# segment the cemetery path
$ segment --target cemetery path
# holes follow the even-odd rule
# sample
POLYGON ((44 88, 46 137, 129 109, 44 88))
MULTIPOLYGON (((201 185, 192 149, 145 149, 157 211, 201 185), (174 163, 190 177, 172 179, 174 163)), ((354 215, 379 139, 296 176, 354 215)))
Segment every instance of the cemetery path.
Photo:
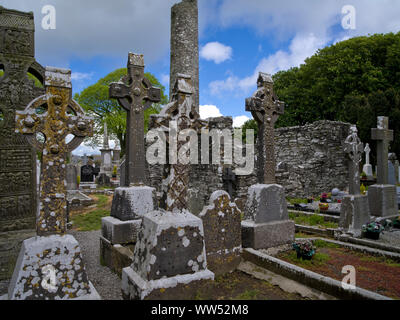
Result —
POLYGON ((99 242, 101 231, 80 232, 72 230, 68 232, 75 237, 79 243, 81 247, 83 258, 89 279, 96 289, 103 300, 122 300, 121 289, 121 280, 117 275, 111 272, 109 268, 105 267, 100 264, 100 244, 99 242))

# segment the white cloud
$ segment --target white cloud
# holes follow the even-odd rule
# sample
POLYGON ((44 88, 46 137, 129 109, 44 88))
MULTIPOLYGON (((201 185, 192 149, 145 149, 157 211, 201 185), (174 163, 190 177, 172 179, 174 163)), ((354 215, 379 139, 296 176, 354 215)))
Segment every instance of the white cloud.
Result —
POLYGON ((209 87, 211 94, 216 95, 222 94, 224 92, 235 92, 238 94, 248 94, 250 90, 256 86, 256 83, 259 72, 265 72, 270 74, 274 74, 281 70, 286 70, 292 67, 301 65, 306 58, 311 56, 320 48, 327 44, 328 39, 324 38, 318 38, 313 33, 306 35, 297 35, 292 41, 287 51, 280 50, 273 54, 261 60, 252 74, 241 79, 234 75, 229 75, 227 79, 214 81, 209 84, 209 87))
POLYGON ((238 116, 233 118, 233 127, 236 128, 243 126, 243 125, 246 121, 250 120, 250 118, 246 116, 238 116))
POLYGON ((163 84, 165 86, 169 86, 170 80, 170 75, 168 74, 162 74, 161 77, 160 82, 161 80, 161 84, 163 84))
POLYGON ((208 61, 214 61, 214 63, 219 64, 223 62, 232 58, 232 48, 218 42, 210 42, 201 48, 200 53, 200 57, 208 61))
POLYGON ((93 71, 92 73, 88 73, 72 72, 71 75, 71 80, 80 81, 88 80, 92 79, 93 75, 93 71))
POLYGON ((223 116, 217 106, 213 105, 200 105, 200 116, 202 119, 206 119, 212 117, 221 117, 223 116))

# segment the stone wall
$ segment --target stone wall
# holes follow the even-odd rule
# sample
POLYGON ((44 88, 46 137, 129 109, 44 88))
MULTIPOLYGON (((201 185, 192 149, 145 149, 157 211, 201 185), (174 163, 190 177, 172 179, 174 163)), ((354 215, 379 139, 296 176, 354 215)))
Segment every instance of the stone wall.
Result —
MULTIPOLYGON (((345 191, 348 187, 348 170, 347 157, 343 150, 343 143, 349 132, 350 124, 341 122, 325 121, 319 121, 312 124, 301 126, 276 129, 276 144, 275 148, 277 167, 276 176, 278 184, 284 186, 287 196, 291 197, 302 198, 313 195, 317 196, 324 192, 330 192, 334 187, 345 191)), ((208 202, 210 196, 214 191, 222 189, 228 191, 227 183, 223 179, 224 168, 228 166, 223 164, 217 165, 196 165, 192 166, 190 175, 189 208, 194 214, 198 214, 208 202)), ((259 182, 256 167, 252 174, 247 176, 237 176, 233 189, 233 197, 240 199, 239 203, 246 201, 247 191, 250 186, 259 182)), ((162 206, 164 190, 167 186, 163 182, 163 166, 157 165, 147 166, 150 185, 156 188, 162 206)), ((209 129, 232 129, 232 117, 209 118, 209 129)), ((210 150, 214 147, 210 143, 210 150)))

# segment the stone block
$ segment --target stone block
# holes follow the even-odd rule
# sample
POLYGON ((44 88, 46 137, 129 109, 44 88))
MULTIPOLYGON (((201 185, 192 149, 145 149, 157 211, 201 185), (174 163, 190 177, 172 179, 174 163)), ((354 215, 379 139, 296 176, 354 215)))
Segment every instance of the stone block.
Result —
POLYGON ((293 243, 295 236, 295 224, 292 220, 276 221, 268 223, 258 224, 251 220, 246 220, 241 222, 242 232, 242 248, 264 249, 281 245, 293 243))
POLYGON ((156 190, 153 188, 145 186, 138 187, 122 187, 115 189, 114 195, 112 203, 111 214, 112 217, 119 219, 123 221, 136 220, 141 218, 147 213, 157 209, 158 205, 157 206, 156 190))
POLYGON ((199 215, 203 222, 205 243, 207 256, 207 263, 208 267, 215 275, 219 275, 231 272, 235 270, 241 261, 241 212, 238 208, 235 203, 231 202, 230 195, 226 192, 221 190, 213 193, 210 199, 210 205, 205 207, 199 215))
POLYGON ((87 275, 83 262, 79 244, 73 236, 69 235, 59 236, 58 234, 46 237, 35 237, 28 239, 23 242, 22 246, 10 284, 8 294, 9 299, 14 300, 41 300, 86 299, 100 299, 100 297, 89 281, 87 275))
POLYGON ((102 220, 102 236, 113 244, 124 244, 135 243, 137 239, 137 234, 140 227, 142 221, 141 219, 135 220, 126 221, 122 221, 113 217, 103 217, 102 220))
POLYGON ((276 221, 286 220, 289 218, 287 208, 287 206, 284 189, 282 186, 275 184, 257 184, 250 187, 248 191, 248 198, 245 207, 245 219, 252 220, 256 223, 266 223, 276 221))
POLYGON ((179 211, 169 212, 160 210, 148 213, 144 216, 142 225, 135 248, 133 262, 130 267, 123 269, 122 276, 122 288, 123 296, 127 299, 142 299, 151 294, 153 290, 172 288, 181 283, 188 284, 193 281, 214 278, 214 274, 207 269, 206 254, 204 242, 204 234, 202 220, 187 211, 179 211))
POLYGON ((352 234, 355 237, 361 237, 361 232, 362 226, 370 221, 370 213, 368 200, 368 196, 362 195, 348 195, 343 198, 341 208, 339 226, 344 232, 352 234))
POLYGON ((370 212, 371 216, 384 217, 388 216, 392 216, 398 214, 398 208, 396 192, 396 186, 390 185, 371 185, 368 190, 368 196, 370 212))

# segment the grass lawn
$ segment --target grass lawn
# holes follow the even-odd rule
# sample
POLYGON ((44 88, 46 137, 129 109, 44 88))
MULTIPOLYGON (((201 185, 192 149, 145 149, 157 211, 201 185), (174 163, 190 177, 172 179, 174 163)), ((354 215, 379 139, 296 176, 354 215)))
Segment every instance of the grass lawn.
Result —
POLYGON ((334 229, 338 228, 338 223, 333 222, 329 221, 325 221, 323 217, 316 214, 307 216, 303 216, 301 215, 299 216, 293 213, 289 213, 289 218, 295 222, 295 224, 303 225, 308 226, 315 226, 321 229, 333 228, 334 229))
POLYGON ((83 210, 75 211, 77 212, 72 211, 71 216, 71 220, 73 223, 73 229, 80 231, 93 231, 101 229, 101 220, 102 218, 110 215, 111 210, 111 206, 112 196, 107 196, 99 194, 91 197, 95 200, 96 207, 92 208, 87 208, 83 210))

